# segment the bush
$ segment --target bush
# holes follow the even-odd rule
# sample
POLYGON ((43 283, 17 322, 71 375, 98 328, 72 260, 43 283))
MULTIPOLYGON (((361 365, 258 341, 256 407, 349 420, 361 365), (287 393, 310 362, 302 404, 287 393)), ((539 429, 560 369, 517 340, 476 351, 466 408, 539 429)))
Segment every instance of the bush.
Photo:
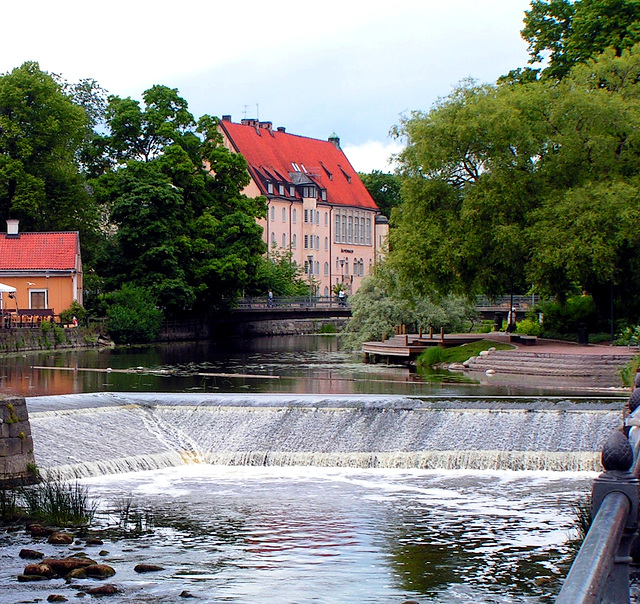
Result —
POLYGON ((75 316, 79 323, 82 323, 86 316, 86 311, 77 301, 73 301, 70 307, 60 313, 60 319, 61 323, 66 324, 71 324, 73 320, 75 316))
POLYGON ((161 311, 155 306, 149 293, 145 288, 137 287, 126 283, 116 292, 109 295, 110 304, 107 309, 107 329, 112 339, 118 344, 145 343, 156 340, 159 334, 163 316, 161 311))
POLYGON ((577 334, 579 325, 586 324, 588 331, 595 331, 597 324, 597 317, 595 305, 591 296, 578 296, 567 299, 564 304, 554 301, 541 302, 537 308, 543 315, 542 329, 545 336, 551 333, 556 334, 577 334))
POLYGON ((542 331, 542 327, 537 321, 530 319, 524 319, 517 323, 516 332, 522 334, 526 335, 539 336, 542 331))

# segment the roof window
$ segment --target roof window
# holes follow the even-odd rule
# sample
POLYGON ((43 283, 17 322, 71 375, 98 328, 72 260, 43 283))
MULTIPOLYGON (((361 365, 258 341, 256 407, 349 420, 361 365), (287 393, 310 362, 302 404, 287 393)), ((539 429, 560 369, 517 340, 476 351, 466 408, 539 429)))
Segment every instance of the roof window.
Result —
POLYGON ((293 166, 294 171, 299 172, 301 171, 300 168, 297 163, 293 162, 291 162, 292 168, 293 166))

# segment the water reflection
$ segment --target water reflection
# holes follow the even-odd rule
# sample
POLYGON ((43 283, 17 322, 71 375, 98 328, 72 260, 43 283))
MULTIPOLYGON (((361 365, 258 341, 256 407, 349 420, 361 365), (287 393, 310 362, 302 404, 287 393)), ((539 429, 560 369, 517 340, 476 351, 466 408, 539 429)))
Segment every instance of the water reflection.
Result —
POLYGON ((315 336, 281 336, 246 340, 236 340, 170 343, 152 346, 95 350, 52 351, 0 357, 0 387, 3 392, 28 396, 107 391, 212 392, 278 392, 316 394, 336 393, 349 394, 375 393, 388 394, 416 394, 451 383, 472 382, 462 376, 445 372, 429 373, 419 376, 402 366, 367 365, 360 355, 340 350, 338 338, 315 336), (133 370, 127 374, 119 370, 133 370), (231 373, 243 377, 229 377, 231 373))

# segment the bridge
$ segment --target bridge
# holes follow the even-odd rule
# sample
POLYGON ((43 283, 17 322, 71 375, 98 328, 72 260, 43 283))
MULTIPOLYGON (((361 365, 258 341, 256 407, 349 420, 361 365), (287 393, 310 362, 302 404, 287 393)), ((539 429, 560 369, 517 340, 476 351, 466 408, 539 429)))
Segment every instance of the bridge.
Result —
POLYGON ((233 312, 234 318, 249 321, 317 318, 340 317, 351 317, 351 308, 346 300, 340 300, 334 296, 326 296, 318 297, 312 296, 282 297, 278 296, 271 299, 264 297, 242 298, 233 312))
MULTIPOLYGON (((276 296, 270 299, 266 296, 260 297, 242 297, 233 313, 237 314, 245 320, 269 320, 302 318, 351 317, 351 311, 348 299, 340 300, 335 296, 308 296, 288 297, 276 296)), ((515 309, 516 320, 522 319, 526 313, 539 302, 538 296, 528 295, 514 295, 491 299, 484 297, 478 297, 475 306, 478 313, 483 317, 493 319, 496 314, 502 314, 505 321, 511 307, 515 309)))

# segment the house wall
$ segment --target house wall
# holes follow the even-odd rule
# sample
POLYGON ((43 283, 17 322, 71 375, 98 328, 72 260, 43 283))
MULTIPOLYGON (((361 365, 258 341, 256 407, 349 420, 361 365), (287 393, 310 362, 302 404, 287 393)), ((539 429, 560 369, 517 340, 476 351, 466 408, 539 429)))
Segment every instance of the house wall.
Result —
POLYGON ((6 293, 3 297, 3 308, 13 309, 17 308, 24 309, 31 308, 31 292, 46 291, 46 308, 51 308, 56 315, 69 308, 74 299, 81 301, 82 278, 80 274, 74 281, 73 275, 55 276, 35 276, 31 275, 18 277, 2 276, 2 282, 16 288, 16 299, 10 299, 6 293))

